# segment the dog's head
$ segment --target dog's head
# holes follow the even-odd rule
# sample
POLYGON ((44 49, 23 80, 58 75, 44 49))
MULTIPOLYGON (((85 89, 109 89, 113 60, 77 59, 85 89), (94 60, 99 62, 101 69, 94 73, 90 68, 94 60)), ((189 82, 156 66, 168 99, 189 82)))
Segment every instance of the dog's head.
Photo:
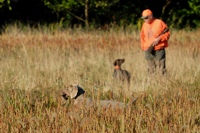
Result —
POLYGON ((125 59, 116 59, 113 64, 115 65, 113 66, 117 66, 121 67, 121 64, 124 63, 125 59))
POLYGON ((65 99, 67 100, 69 97, 72 99, 77 97, 78 96, 82 94, 84 94, 85 91, 80 87, 76 84, 72 84, 70 85, 66 85, 65 87, 61 92, 61 96, 65 99))

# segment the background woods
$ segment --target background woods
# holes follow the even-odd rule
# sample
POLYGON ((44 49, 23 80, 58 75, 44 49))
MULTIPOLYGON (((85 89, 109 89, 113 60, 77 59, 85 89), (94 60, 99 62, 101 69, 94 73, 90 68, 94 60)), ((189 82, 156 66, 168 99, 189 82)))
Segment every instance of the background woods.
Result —
POLYGON ((169 26, 175 28, 183 28, 187 27, 194 28, 199 27, 200 11, 200 0, 108 0, 46 0, 0 0, 0 7, 1 25, 11 23, 18 21, 23 23, 32 25, 43 24, 58 23, 61 27, 65 26, 69 26, 73 27, 77 26, 90 27, 101 27, 107 25, 111 25, 123 26, 134 25, 140 28, 141 19, 140 21, 141 12, 146 8, 153 10, 155 16, 161 18, 166 21, 169 26))

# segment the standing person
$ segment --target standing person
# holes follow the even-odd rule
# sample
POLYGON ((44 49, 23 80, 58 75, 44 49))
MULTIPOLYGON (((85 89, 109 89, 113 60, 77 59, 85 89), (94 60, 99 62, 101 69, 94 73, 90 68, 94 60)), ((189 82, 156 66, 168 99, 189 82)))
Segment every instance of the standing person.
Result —
POLYGON ((154 18, 152 11, 148 9, 145 9, 142 13, 142 17, 141 17, 144 21, 143 25, 142 26, 140 35, 141 45, 142 50, 146 51, 145 52, 145 58, 147 61, 148 67, 148 71, 150 74, 154 74, 156 72, 156 68, 159 74, 165 74, 166 72, 166 57, 165 48, 168 47, 168 40, 170 36, 170 34, 169 30, 167 31, 164 29, 168 28, 166 24, 161 20, 156 18, 154 18), (149 49, 151 45, 153 46, 152 48, 154 49, 150 50, 149 49), (160 35, 164 30, 166 31, 164 34, 160 35))

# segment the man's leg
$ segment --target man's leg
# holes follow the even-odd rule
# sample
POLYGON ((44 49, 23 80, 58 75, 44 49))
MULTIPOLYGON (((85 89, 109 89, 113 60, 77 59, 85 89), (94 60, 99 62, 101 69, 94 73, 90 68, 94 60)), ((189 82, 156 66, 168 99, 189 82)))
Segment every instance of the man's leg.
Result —
POLYGON ((148 73, 150 74, 154 74, 156 70, 156 62, 153 60, 147 60, 148 68, 148 73))
POLYGON ((164 75, 166 72, 166 56, 165 49, 161 49, 163 50, 157 50, 156 53, 156 57, 155 58, 156 62, 157 66, 156 64, 159 74, 160 74, 164 75))
POLYGON ((147 60, 148 68, 148 73, 150 74, 154 74, 156 70, 156 63, 154 59, 154 52, 156 51, 154 51, 151 53, 150 53, 146 51, 145 54, 145 59, 147 60))

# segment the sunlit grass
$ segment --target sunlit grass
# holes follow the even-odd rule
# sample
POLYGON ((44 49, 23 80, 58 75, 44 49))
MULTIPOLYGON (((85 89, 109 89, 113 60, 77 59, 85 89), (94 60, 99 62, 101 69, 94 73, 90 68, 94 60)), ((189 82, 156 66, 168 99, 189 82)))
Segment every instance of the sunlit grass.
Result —
POLYGON ((200 116, 199 112, 200 106, 200 93, 199 89, 200 85, 199 80, 200 80, 199 45, 200 40, 199 35, 199 30, 193 31, 181 31, 171 30, 171 37, 169 42, 169 46, 166 50, 167 54, 167 75, 163 78, 159 77, 149 78, 147 72, 147 68, 143 52, 140 48, 139 31, 128 31, 120 30, 116 31, 113 29, 109 31, 94 30, 90 31, 65 29, 67 30, 51 30, 40 28, 36 30, 29 27, 19 28, 15 24, 5 30, 0 37, 1 44, 0 53, 0 77, 1 81, 0 86, 0 132, 101 132, 106 132, 110 133, 123 132, 135 132, 139 133, 144 132, 198 132, 200 129, 200 116), (131 108, 116 111, 100 109, 97 106, 90 109, 73 109, 70 101, 64 101, 60 95, 60 91, 64 84, 69 84, 76 83, 83 87, 86 91, 88 96, 92 97, 97 100, 102 99, 110 99, 109 90, 114 90, 114 99, 123 102, 128 102, 129 98, 119 94, 119 90, 126 92, 126 87, 113 85, 113 80, 112 76, 113 70, 113 61, 118 58, 125 58, 125 63, 121 66, 132 74, 131 85, 132 97, 139 97, 136 103, 133 104, 131 108))

